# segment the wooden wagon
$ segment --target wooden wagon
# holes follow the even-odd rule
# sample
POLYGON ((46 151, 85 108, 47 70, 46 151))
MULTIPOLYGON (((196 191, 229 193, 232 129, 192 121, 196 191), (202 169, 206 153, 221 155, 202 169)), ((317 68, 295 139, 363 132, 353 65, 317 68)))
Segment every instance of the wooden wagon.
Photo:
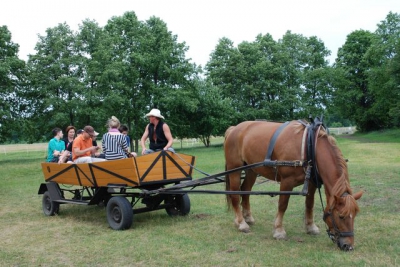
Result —
POLYGON ((181 193, 163 194, 145 193, 152 190, 165 188, 169 186, 192 180, 192 175, 195 157, 190 155, 160 151, 160 152, 132 158, 117 160, 92 163, 70 164, 42 163, 42 169, 46 183, 41 183, 38 194, 43 194, 42 203, 43 211, 45 215, 51 216, 59 212, 60 204, 105 205, 107 213, 107 220, 111 228, 118 230, 130 228, 133 222, 133 213, 138 213, 162 209, 166 210, 169 215, 187 215, 190 211, 190 200, 187 194, 181 193), (140 199, 143 204, 141 208, 133 209, 140 199))

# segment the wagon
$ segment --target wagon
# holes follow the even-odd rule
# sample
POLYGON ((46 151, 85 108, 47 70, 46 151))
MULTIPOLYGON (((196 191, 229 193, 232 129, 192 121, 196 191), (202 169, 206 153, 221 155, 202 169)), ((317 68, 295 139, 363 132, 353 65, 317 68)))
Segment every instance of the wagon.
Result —
POLYGON ((154 193, 145 193, 160 189, 183 182, 192 180, 192 175, 195 157, 190 155, 162 151, 160 152, 137 157, 118 160, 90 163, 71 164, 41 163, 42 169, 46 183, 40 185, 38 193, 43 195, 42 200, 42 207, 45 215, 52 216, 58 213, 61 204, 102 205, 106 206, 107 220, 111 228, 118 230, 130 228, 133 222, 133 214, 163 209, 170 215, 187 215, 190 211, 190 200, 187 194, 183 193, 166 194, 154 193), (139 208, 134 208, 139 201, 144 204, 139 208))

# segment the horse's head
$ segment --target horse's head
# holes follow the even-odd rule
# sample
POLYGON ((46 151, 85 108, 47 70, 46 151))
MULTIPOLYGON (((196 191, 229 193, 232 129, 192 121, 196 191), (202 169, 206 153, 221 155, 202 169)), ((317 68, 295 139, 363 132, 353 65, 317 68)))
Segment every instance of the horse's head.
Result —
POLYGON ((359 210, 356 200, 362 197, 363 192, 361 191, 353 195, 346 193, 339 197, 334 195, 334 200, 330 205, 326 207, 325 212, 323 218, 328 227, 328 235, 334 243, 336 243, 341 250, 348 251, 352 251, 354 244, 354 220, 359 210))

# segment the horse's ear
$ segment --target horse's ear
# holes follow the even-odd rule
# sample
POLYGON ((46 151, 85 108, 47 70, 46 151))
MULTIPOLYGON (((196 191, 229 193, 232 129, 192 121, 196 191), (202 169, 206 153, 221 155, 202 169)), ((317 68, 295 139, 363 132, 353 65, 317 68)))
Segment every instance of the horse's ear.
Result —
POLYGON ((354 199, 357 200, 361 198, 363 194, 363 191, 360 191, 354 194, 353 195, 354 199))

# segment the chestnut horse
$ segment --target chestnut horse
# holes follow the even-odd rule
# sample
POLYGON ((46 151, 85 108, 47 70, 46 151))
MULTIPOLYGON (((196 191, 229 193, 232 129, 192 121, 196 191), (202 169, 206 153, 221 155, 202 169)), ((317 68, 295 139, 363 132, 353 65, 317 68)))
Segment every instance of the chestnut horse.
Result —
MULTIPOLYGON (((327 232, 331 239, 343 250, 353 250, 354 242, 353 230, 355 217, 359 209, 356 201, 361 197, 363 192, 353 194, 350 187, 346 163, 333 137, 328 135, 322 127, 310 127, 310 123, 299 121, 291 121, 285 128, 279 129, 280 133, 275 140, 271 141, 274 134, 283 123, 260 121, 245 121, 226 130, 224 146, 226 165, 228 171, 242 166, 262 162, 266 160, 267 149, 272 141, 271 161, 295 161, 304 160, 305 164, 303 167, 282 166, 264 166, 246 169, 244 181, 241 183, 241 171, 233 172, 226 175, 226 191, 251 191, 258 175, 280 182, 280 191, 292 191, 296 187, 304 183, 305 179, 305 166, 311 164, 316 167, 315 174, 319 176, 324 186, 327 204, 324 212, 324 220, 328 227, 327 232), (314 145, 315 157, 310 162, 305 155, 307 145, 305 129, 315 132, 314 145)), ((233 206, 235 214, 235 223, 240 231, 246 232, 250 230, 249 225, 254 223, 249 200, 250 196, 245 194, 241 195, 232 194, 227 196, 228 207, 233 206), (242 209, 240 210, 240 197, 242 209)), ((307 234, 319 234, 319 228, 315 225, 313 216, 314 196, 317 187, 315 183, 310 183, 305 200, 305 226, 307 234)), ((273 237, 277 239, 286 239, 286 234, 283 224, 283 217, 288 205, 290 195, 280 195, 277 214, 274 223, 273 237)))

